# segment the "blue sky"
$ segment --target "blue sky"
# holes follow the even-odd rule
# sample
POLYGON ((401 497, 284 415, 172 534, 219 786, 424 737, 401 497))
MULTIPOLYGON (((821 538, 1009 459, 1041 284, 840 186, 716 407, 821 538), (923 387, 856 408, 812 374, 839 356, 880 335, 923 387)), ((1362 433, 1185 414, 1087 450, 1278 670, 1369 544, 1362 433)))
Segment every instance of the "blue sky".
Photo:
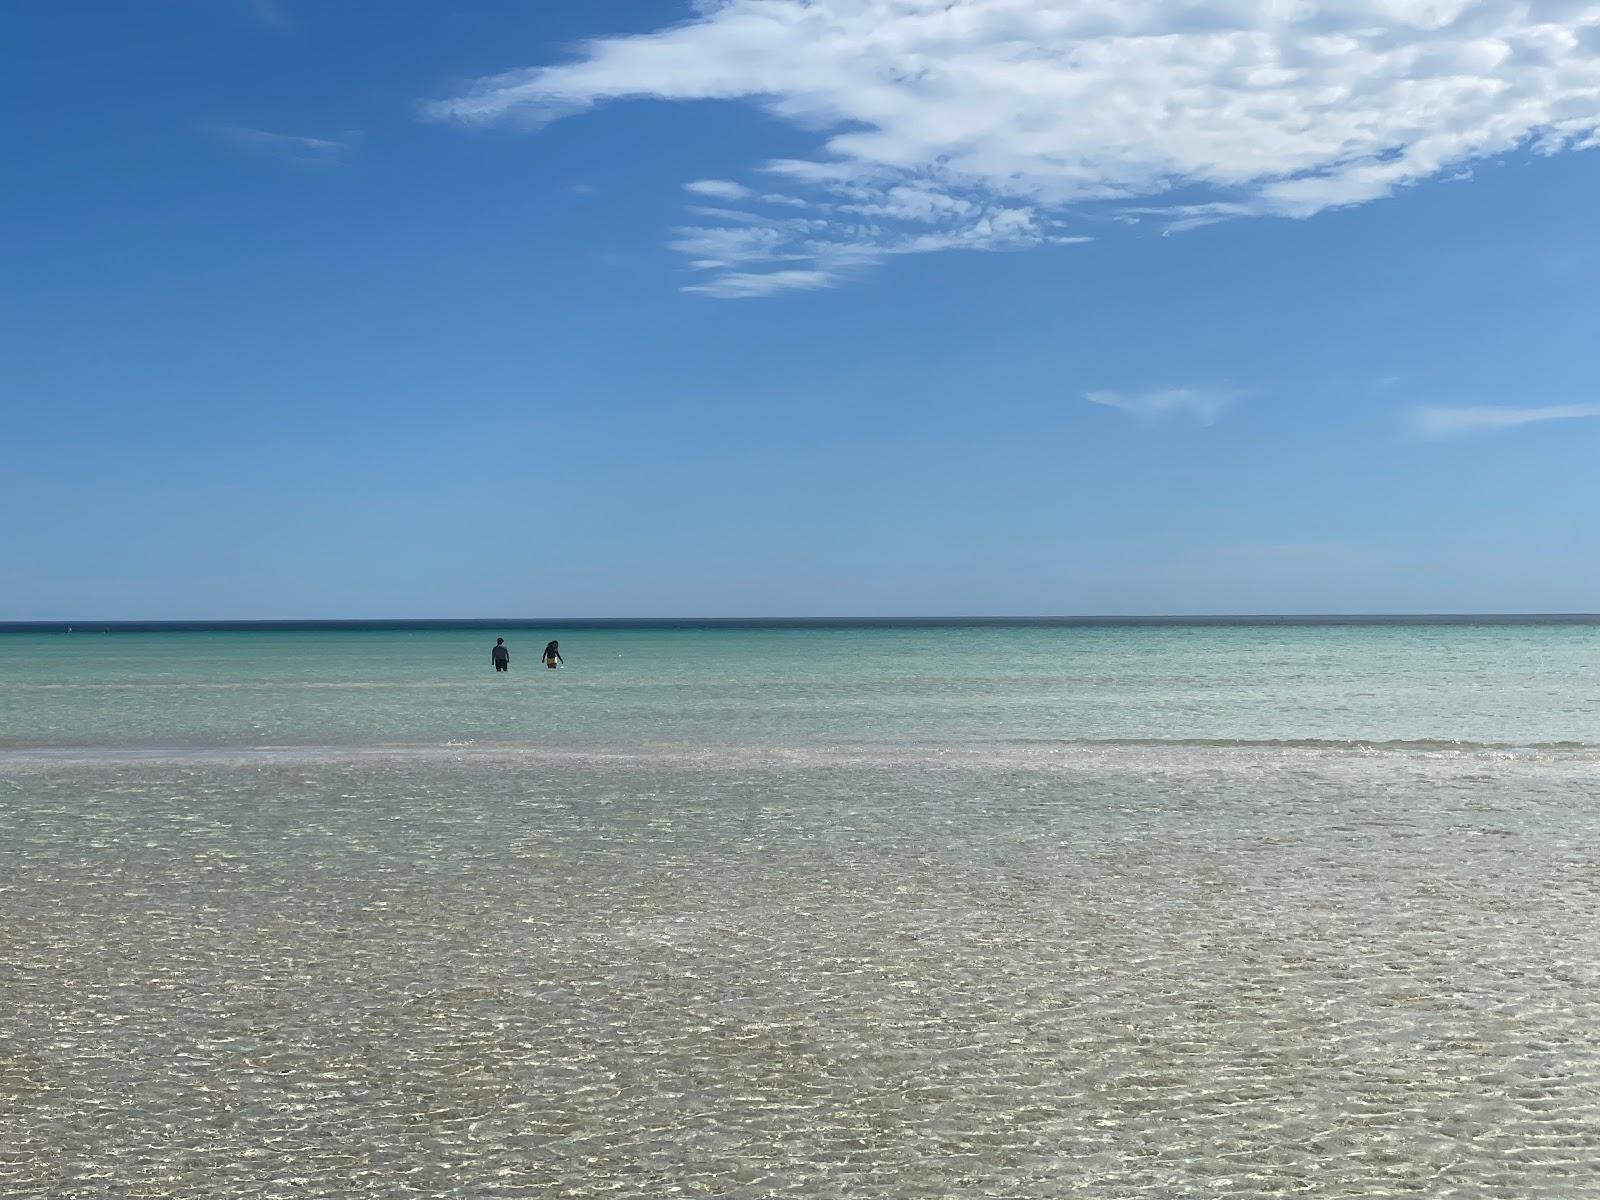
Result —
POLYGON ((1600 610, 1600 389, 1595 370, 1600 263, 1600 12, 1573 1, 1354 0, 1289 8, 1260 0, 1209 3, 877 0, 329 5, 300 0, 172 0, 163 4, 12 5, 0 12, 9 123, 0 301, 0 619, 301 617, 1527 611, 1600 610))

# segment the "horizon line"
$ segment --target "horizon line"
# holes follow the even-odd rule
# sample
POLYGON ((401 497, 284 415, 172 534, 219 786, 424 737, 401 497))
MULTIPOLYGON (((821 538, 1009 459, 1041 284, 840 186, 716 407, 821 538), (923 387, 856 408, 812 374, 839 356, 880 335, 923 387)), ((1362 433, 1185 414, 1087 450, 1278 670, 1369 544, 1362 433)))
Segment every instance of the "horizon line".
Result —
POLYGON ((265 618, 0 620, 0 633, 125 632, 209 632, 378 630, 579 628, 588 629, 908 627, 1011 626, 1265 625, 1541 623, 1600 623, 1600 612, 1368 612, 1360 613, 1256 613, 874 616, 496 617, 408 618, 265 618))

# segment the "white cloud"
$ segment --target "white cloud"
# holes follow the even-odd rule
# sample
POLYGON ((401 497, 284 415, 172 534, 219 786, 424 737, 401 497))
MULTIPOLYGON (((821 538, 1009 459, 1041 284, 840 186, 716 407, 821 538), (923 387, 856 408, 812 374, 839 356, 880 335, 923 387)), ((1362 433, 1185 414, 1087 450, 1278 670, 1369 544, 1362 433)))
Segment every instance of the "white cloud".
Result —
POLYGON ((1576 404, 1526 408, 1483 406, 1432 406, 1415 409, 1411 415, 1412 424, 1417 431, 1428 436, 1440 437, 1477 432, 1500 430, 1541 422, 1600 417, 1600 404, 1576 404))
POLYGON ((237 147, 304 164, 332 163, 352 148, 352 142, 312 137, 283 134, 240 126, 222 126, 217 129, 220 136, 237 147))
POLYGON ((747 198, 751 195, 750 189, 735 182, 715 179, 703 179, 684 184, 685 190, 697 195, 722 200, 735 201, 747 198))
POLYGON ((1239 396, 1236 392, 1216 388, 1180 387, 1132 393, 1111 391, 1094 391, 1086 393, 1084 398, 1092 403, 1121 410, 1147 420, 1179 417, 1210 425, 1225 407, 1239 396))
POLYGON ((734 299, 765 296, 785 291, 818 289, 832 286, 837 280, 837 276, 825 271, 802 269, 782 269, 762 272, 722 272, 706 282, 687 286, 684 290, 719 298, 734 299))
MULTIPOLYGON (((432 116, 474 124, 513 118, 538 125, 617 99, 748 101, 826 137, 816 158, 765 164, 780 197, 802 200, 831 221, 864 223, 866 243, 883 253, 908 252, 907 225, 932 225, 949 233, 922 248, 1015 248, 1057 241, 1058 221, 1088 205, 1155 217, 1170 230, 1252 215, 1307 217, 1330 207, 1367 203, 1422 180, 1457 176, 1472 160, 1527 145, 1542 153, 1600 145, 1600 0, 696 0, 694 18, 652 33, 588 41, 574 61, 485 78, 463 95, 424 106, 432 116), (1019 222, 1013 237, 993 240, 969 231, 1001 218, 1019 222)), ((726 191, 698 194, 761 203, 729 180, 701 180, 726 191)))

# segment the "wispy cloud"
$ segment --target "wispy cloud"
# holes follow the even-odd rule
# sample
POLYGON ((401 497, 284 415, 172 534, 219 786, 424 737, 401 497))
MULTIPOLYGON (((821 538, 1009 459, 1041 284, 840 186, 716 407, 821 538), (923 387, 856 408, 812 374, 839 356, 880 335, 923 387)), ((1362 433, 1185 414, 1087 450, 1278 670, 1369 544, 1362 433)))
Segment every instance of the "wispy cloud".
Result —
POLYGON ((1424 406, 1411 411, 1411 423, 1416 430, 1426 436, 1437 437, 1510 429, 1533 423, 1600 417, 1600 404, 1574 404, 1527 408, 1484 406, 1424 406))
POLYGON ((353 146, 353 141, 284 134, 242 126, 224 125, 216 127, 215 133, 228 143, 239 149, 302 165, 327 165, 339 161, 353 146))
POLYGON ((295 23, 287 8, 277 0, 231 0, 231 6, 247 20, 265 29, 280 33, 294 30, 295 23))
POLYGON ((710 279, 685 286, 684 290, 722 298, 746 298, 799 287, 830 287, 890 257, 954 249, 1007 250, 1053 242, 1060 245, 1088 239, 1054 233, 1026 209, 963 210, 959 219, 947 219, 918 210, 914 200, 887 194, 872 197, 870 202, 807 202, 785 196, 752 194, 746 207, 690 205, 688 211, 697 221, 674 230, 668 246, 688 257, 690 269, 710 274, 710 279), (759 287, 753 278, 763 271, 776 275, 770 288, 759 287))
POLYGON ((786 291, 811 290, 833 286, 838 277, 830 272, 806 269, 783 269, 760 272, 723 272, 704 282, 687 286, 684 290, 724 299, 734 299, 766 296, 786 291))
MULTIPOLYGON (((808 269, 833 274, 826 248, 847 245, 850 259, 950 249, 1015 249, 1059 243, 1082 216, 1123 210, 1170 232, 1252 215, 1306 217, 1331 207, 1367 203, 1425 179, 1457 177, 1472 160, 1527 145, 1542 153, 1600 145, 1600 4, 1593 0, 1129 0, 696 0, 694 18, 654 32, 589 41, 573 61, 486 78, 462 95, 424 105, 431 117, 473 124, 515 119, 537 126, 622 98, 745 101, 827 137, 815 158, 751 165, 768 183, 701 179, 699 195, 765 210, 787 204, 824 222, 785 249, 808 269)), ((772 269, 750 261, 708 272, 772 269)))
POLYGON ((750 189, 733 181, 714 179, 703 179, 684 184, 685 190, 697 195, 716 199, 733 201, 745 199, 752 194, 750 189))
POLYGON ((1086 393, 1084 398, 1092 403, 1120 410, 1146 420, 1156 420, 1176 417, 1208 425, 1212 423, 1226 406, 1238 398, 1238 392, 1225 389, 1201 387, 1178 387, 1137 392, 1095 391, 1086 393))

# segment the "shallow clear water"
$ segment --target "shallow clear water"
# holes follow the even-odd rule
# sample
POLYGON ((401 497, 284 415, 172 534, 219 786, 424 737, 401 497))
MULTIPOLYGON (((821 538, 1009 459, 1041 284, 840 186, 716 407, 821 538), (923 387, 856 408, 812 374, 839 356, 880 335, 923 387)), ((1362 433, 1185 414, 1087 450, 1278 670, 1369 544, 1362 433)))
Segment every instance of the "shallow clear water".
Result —
POLYGON ((98 639, 86 650, 42 638, 0 648, 0 1172, 0 1196, 286 1196, 1600 1196, 1600 748, 1583 719, 1591 630, 1404 630, 823 631, 562 636, 568 670, 532 671, 519 644, 513 679, 494 679, 482 635, 233 635, 98 639))
POLYGON ((497 676, 487 665, 493 638, 480 631, 0 635, 0 735, 8 745, 127 745, 140 746, 437 744, 455 738, 593 747, 662 742, 694 745, 987 744, 1031 739, 1442 740, 1514 744, 1600 741, 1600 626, 1440 626, 1314 627, 1052 627, 951 629, 593 630, 512 635, 513 671, 497 676), (541 670, 537 659, 547 636, 560 637, 568 668, 541 670))

